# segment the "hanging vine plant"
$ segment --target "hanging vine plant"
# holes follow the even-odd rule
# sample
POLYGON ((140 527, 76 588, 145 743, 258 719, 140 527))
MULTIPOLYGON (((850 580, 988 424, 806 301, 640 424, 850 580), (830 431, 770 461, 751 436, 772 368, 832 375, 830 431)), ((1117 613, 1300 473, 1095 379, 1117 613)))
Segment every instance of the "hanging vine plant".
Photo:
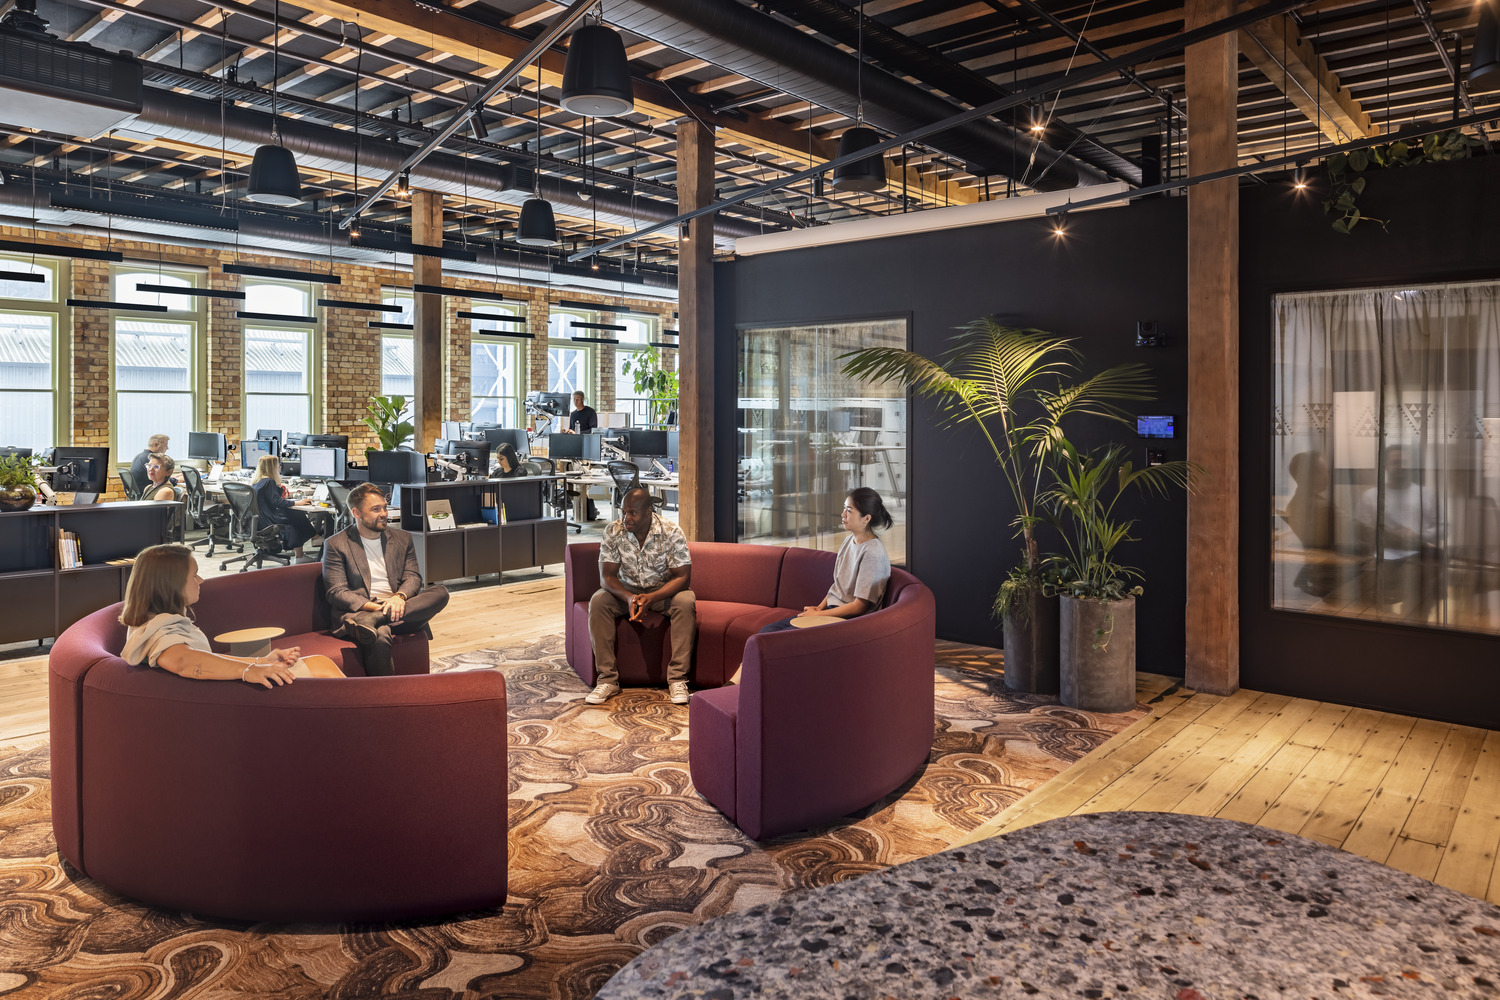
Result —
POLYGON ((1357 199, 1365 189, 1367 181, 1366 173, 1371 170, 1411 166, 1425 162, 1437 162, 1468 158, 1473 148, 1481 144, 1479 140, 1455 129, 1427 135, 1417 145, 1399 141, 1331 156, 1324 162, 1331 187, 1329 199, 1324 202, 1325 213, 1333 217, 1332 228, 1337 232, 1348 234, 1361 222, 1375 222, 1388 232, 1388 220, 1362 214, 1357 199))

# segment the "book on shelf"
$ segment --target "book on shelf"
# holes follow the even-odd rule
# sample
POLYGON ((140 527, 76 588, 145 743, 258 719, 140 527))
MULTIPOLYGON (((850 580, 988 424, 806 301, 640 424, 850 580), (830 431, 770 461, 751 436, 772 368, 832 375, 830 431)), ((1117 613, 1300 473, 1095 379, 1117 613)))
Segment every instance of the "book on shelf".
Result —
POLYGON ((51 529, 56 555, 56 566, 60 569, 69 569, 83 566, 81 543, 76 533, 65 529, 51 529))
POLYGON ((451 509, 451 501, 444 499, 429 499, 425 505, 425 514, 429 531, 452 530, 457 526, 451 509))

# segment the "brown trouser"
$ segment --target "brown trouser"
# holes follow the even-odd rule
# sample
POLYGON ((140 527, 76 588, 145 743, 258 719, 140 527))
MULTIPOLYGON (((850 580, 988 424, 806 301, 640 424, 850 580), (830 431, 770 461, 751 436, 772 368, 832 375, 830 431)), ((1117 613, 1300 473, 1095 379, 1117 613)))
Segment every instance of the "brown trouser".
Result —
MULTIPOLYGON (((628 615, 628 606, 615 595, 602 588, 592 596, 589 605, 589 628, 596 669, 596 683, 618 683, 615 642, 618 619, 628 615)), ((667 601, 659 600, 649 605, 649 610, 664 614, 670 621, 671 656, 668 666, 668 681, 686 681, 690 665, 696 628, 696 600, 692 590, 683 590, 667 601)))

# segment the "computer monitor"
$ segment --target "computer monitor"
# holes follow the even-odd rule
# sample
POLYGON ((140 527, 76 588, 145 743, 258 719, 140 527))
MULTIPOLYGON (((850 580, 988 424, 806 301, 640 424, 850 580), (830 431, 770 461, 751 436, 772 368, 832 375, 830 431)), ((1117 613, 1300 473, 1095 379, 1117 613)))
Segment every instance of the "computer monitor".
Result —
POLYGON ((284 444, 287 446, 301 446, 305 444, 308 434, 304 432, 287 432, 284 444))
POLYGON ((668 445, 668 432, 660 430, 645 430, 636 428, 630 430, 628 451, 633 456, 666 458, 669 454, 668 445))
POLYGON ((23 457, 28 458, 33 457, 33 448, 14 446, 7 446, 5 447, 0 447, 0 458, 7 457, 23 457))
POLYGON ((257 467, 260 458, 275 454, 272 450, 273 441, 256 438, 258 439, 241 439, 240 445, 241 457, 241 467, 248 470, 254 471, 257 467))
POLYGON ((303 442, 304 446, 324 447, 343 448, 347 450, 349 446, 349 434, 307 434, 303 442))
POLYGON ((536 391, 530 391, 525 398, 529 408, 533 408, 550 414, 554 416, 565 417, 571 410, 571 395, 567 393, 536 391))
POLYGON ((579 435, 560 433, 549 434, 548 443, 548 454, 551 459, 583 459, 583 436, 579 435))
POLYGON ((680 436, 680 431, 667 431, 667 458, 675 463, 679 458, 680 436))
POLYGON ((434 442, 433 453, 441 455, 453 455, 453 439, 439 438, 434 442))
POLYGON ((102 493, 106 490, 109 471, 109 449, 105 447, 57 447, 53 453, 52 463, 57 469, 53 479, 53 488, 58 491, 87 492, 102 493))
POLYGON ((225 434, 206 432, 189 432, 188 439, 187 458, 222 463, 226 461, 227 449, 227 440, 225 434))
POLYGON ((524 429, 518 428, 506 428, 493 425, 476 425, 470 433, 482 433, 483 437, 489 444, 492 451, 497 450, 502 443, 509 443, 518 455, 523 456, 527 455, 529 451, 527 435, 524 429))
POLYGON ((491 445, 488 441, 456 440, 451 442, 452 455, 465 466, 467 473, 471 475, 484 476, 488 475, 490 464, 491 445))
POLYGON ((426 482, 426 459, 421 453, 410 451, 373 451, 368 453, 368 480, 375 483, 399 485, 406 484, 422 484, 426 482))
POLYGON ((470 422, 454 421, 441 421, 440 426, 440 436, 445 439, 461 439, 466 437, 471 428, 470 422))
POLYGON ((273 442, 272 454, 280 455, 285 434, 280 429, 258 429, 255 434, 256 439, 261 440, 265 440, 273 442))
POLYGON ((346 475, 346 450, 337 448, 309 447, 301 447, 299 475, 306 478, 342 480, 346 475))

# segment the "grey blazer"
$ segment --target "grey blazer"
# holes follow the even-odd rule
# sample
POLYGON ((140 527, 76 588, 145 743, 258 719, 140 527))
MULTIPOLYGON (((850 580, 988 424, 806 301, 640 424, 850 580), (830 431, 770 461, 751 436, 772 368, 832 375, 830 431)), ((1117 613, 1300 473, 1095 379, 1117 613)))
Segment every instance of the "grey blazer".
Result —
MULTIPOLYGON (((370 600, 370 573, 369 562, 356 525, 327 538, 322 560, 322 573, 329 603, 336 613, 357 612, 370 600)), ((421 592, 423 584, 410 534, 399 528, 387 527, 382 539, 388 578, 392 583, 393 589, 409 600, 421 592)))

